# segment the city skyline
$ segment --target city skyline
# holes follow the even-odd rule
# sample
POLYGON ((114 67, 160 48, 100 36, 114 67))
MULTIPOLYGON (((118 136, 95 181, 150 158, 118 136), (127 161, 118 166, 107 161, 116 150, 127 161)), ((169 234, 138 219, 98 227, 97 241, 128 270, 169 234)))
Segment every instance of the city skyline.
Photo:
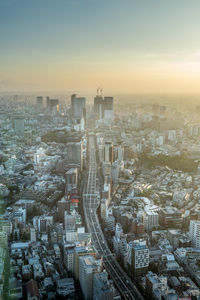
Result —
POLYGON ((56 1, 39 1, 29 2, 22 0, 18 1, 12 0, 0 0, 0 39, 1 45, 0 66, 0 92, 29 92, 50 91, 55 92, 77 90, 83 93, 92 93, 100 85, 108 93, 199 93, 200 61, 200 39, 198 33, 200 22, 200 3, 196 1, 176 1, 161 2, 157 1, 140 2, 127 0, 126 3, 119 1, 79 1, 64 0, 56 1))

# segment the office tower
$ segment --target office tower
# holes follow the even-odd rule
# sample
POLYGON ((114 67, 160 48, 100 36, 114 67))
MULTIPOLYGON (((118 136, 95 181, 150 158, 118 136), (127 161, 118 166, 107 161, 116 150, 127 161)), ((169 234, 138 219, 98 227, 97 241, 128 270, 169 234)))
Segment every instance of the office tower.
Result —
POLYGON ((86 99, 83 97, 77 97, 76 94, 73 94, 71 97, 71 109, 72 117, 74 118, 81 119, 83 116, 85 119, 86 111, 86 99))
POLYGON ((67 200, 63 198, 61 200, 57 202, 58 214, 59 220, 62 222, 64 222, 64 215, 66 210, 69 210, 70 206, 70 200, 67 200))
POLYGON ((114 119, 113 102, 113 97, 104 97, 104 123, 107 125, 111 125, 114 119))
POLYGON ((158 222, 159 216, 157 212, 149 210, 146 210, 144 213, 143 220, 144 226, 147 231, 150 231, 157 228, 158 226, 158 222))
POLYGON ((112 164, 111 169, 111 176, 113 183, 117 183, 119 178, 120 170, 120 165, 118 161, 116 161, 112 164))
POLYGON ((22 207, 20 207, 14 214, 14 218, 15 216, 16 220, 17 218, 19 223, 24 223, 25 225, 26 221, 26 217, 27 213, 26 208, 22 207))
POLYGON ((56 114, 58 111, 59 113, 59 100, 57 99, 50 99, 49 102, 49 108, 51 113, 56 114))
POLYGON ((109 282, 108 278, 108 274, 104 269, 104 271, 100 273, 94 274, 93 281, 93 299, 96 300, 103 300, 105 299, 110 300, 114 299, 113 295, 113 291, 112 287, 109 282))
POLYGON ((198 220, 191 220, 190 223, 189 235, 192 242, 192 246, 199 249, 200 247, 200 221, 198 220))
POLYGON ((95 259, 96 257, 96 251, 91 245, 90 247, 78 246, 79 247, 75 247, 74 258, 74 268, 73 272, 77 281, 79 278, 79 259, 80 257, 89 255, 94 257, 95 259))
POLYGON ((72 273, 74 269, 74 255, 75 247, 76 247, 74 243, 68 243, 64 244, 64 249, 63 253, 64 257, 64 264, 67 270, 67 271, 72 273))
POLYGON ((169 207, 161 208, 161 210, 159 212, 159 221, 160 225, 166 228, 171 228, 180 227, 182 224, 182 214, 177 208, 168 206, 169 207))
POLYGON ((49 226, 53 225, 53 216, 41 216, 40 218, 39 216, 38 223, 38 228, 39 232, 46 232, 49 226))
POLYGON ((95 117, 97 120, 101 120, 104 116, 104 100, 102 96, 103 95, 98 95, 97 93, 97 95, 94 99, 94 111, 95 117))
POLYGON ((46 98, 46 107, 49 108, 50 104, 50 97, 48 95, 46 98))
POLYGON ((167 276, 158 275, 153 273, 150 270, 146 276, 146 291, 147 299, 153 299, 153 293, 156 289, 160 288, 160 289, 164 290, 168 288, 167 281, 167 276))
POLYGON ((66 211, 65 212, 65 217, 64 215, 65 225, 65 230, 68 231, 74 231, 76 228, 75 216, 71 215, 66 211))
POLYGON ((119 161, 123 161, 124 159, 124 147, 120 146, 117 148, 117 158, 119 161))
POLYGON ((37 110, 38 109, 39 110, 43 108, 43 97, 42 96, 38 96, 36 99, 37 110))
POLYGON ((81 170, 82 170, 83 164, 83 146, 82 142, 69 142, 71 143, 67 143, 67 158, 68 162, 72 163, 77 164, 79 165, 81 170))
POLYGON ((102 265, 102 261, 100 260, 95 260, 93 256, 87 255, 88 256, 83 256, 79 258, 79 280, 83 295, 85 300, 92 300, 93 298, 93 278, 95 273, 100 273, 101 271, 102 265))
POLYGON ((36 242, 37 238, 36 237, 36 229, 33 227, 31 227, 30 230, 30 241, 35 242, 36 242))
POLYGON ((113 110, 113 97, 104 97, 104 110, 113 110))
POLYGON ((44 218, 40 218, 38 221, 38 227, 40 232, 46 232, 47 228, 47 220, 44 218))
POLYGON ((106 123, 112 122, 114 117, 113 106, 113 97, 102 97, 102 91, 100 91, 101 93, 99 94, 99 90, 97 90, 97 95, 94 99, 94 112, 96 120, 100 120, 103 119, 107 122, 106 123))
POLYGON ((101 213, 101 217, 102 219, 106 219, 107 215, 107 199, 103 198, 102 200, 101 198, 101 203, 100 207, 101 213))
POLYGON ((73 189, 77 187, 77 185, 78 181, 77 183, 78 175, 78 169, 76 168, 72 168, 70 169, 65 173, 66 181, 66 189, 67 191, 71 191, 73 189))
POLYGON ((135 277, 142 276, 147 272, 149 264, 149 250, 146 244, 146 241, 144 240, 136 240, 134 241, 129 243, 128 247, 128 251, 127 260, 130 267, 130 269, 131 275, 135 277))
POLYGON ((113 161, 113 143, 111 142, 105 142, 104 147, 104 162, 110 162, 112 165, 113 161))
POLYGON ((115 236, 113 238, 113 245, 116 255, 119 256, 124 259, 127 254, 127 243, 126 239, 127 237, 123 232, 122 227, 120 223, 117 223, 116 225, 115 232, 115 236))
POLYGON ((19 115, 15 115, 17 116, 14 116, 13 121, 14 119, 14 127, 15 133, 19 136, 23 136, 24 134, 24 117, 19 115))

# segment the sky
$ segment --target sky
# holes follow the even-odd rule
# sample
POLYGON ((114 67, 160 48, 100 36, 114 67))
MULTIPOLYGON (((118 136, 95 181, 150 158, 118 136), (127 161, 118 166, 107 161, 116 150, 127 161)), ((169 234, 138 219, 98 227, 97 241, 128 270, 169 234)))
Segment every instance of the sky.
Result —
POLYGON ((31 92, 50 91, 77 91, 81 93, 95 92, 98 87, 109 93, 200 93, 200 0, 68 0, 0 0, 0 92, 25 91, 31 92))

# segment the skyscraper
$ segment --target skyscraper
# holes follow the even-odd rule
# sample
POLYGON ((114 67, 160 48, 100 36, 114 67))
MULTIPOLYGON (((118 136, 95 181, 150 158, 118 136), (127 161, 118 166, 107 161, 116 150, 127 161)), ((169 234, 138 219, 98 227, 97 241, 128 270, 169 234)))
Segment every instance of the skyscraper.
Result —
POLYGON ((102 261, 100 260, 95 260, 93 256, 88 255, 86 256, 79 257, 79 280, 83 295, 85 300, 92 300, 93 298, 93 278, 95 273, 100 273, 101 271, 102 265, 102 261))
POLYGON ((103 271, 103 272, 95 274, 94 273, 93 282, 93 299, 96 300, 105 300, 103 299, 112 300, 113 298, 113 290, 108 280, 108 273, 105 271, 103 271))
POLYGON ((13 119, 14 119, 14 127, 15 133, 19 136, 23 136, 24 134, 24 117, 19 115, 15 115, 13 119))
POLYGON ((146 241, 144 240, 136 240, 134 241, 129 243, 128 248, 128 253, 127 257, 128 263, 130 266, 130 271, 132 276, 136 277, 144 275, 147 272, 149 264, 149 250, 146 244, 146 241))
POLYGON ((67 159, 70 163, 74 163, 80 165, 80 169, 82 170, 83 164, 83 146, 82 142, 70 142, 68 143, 67 144, 67 159))
POLYGON ((43 108, 43 97, 42 96, 38 96, 36 99, 37 110, 39 110, 43 108))
POLYGON ((98 120, 102 119, 104 116, 104 100, 102 96, 101 95, 97 95, 94 99, 94 110, 95 118, 98 120))
POLYGON ((192 246, 195 248, 200 248, 200 221, 198 220, 191 220, 190 223, 190 227, 189 234, 192 242, 192 246))
POLYGON ((113 161, 113 143, 111 142, 105 142, 104 147, 104 162, 110 162, 112 165, 113 161))
POLYGON ((94 110, 95 118, 98 120, 104 119, 108 119, 112 120, 114 115, 113 112, 113 97, 102 97, 102 94, 99 95, 97 89, 97 95, 94 99, 94 110))
POLYGON ((71 231, 75 230, 76 227, 75 216, 71 215, 66 211, 65 212, 65 217, 64 215, 65 223, 65 227, 66 231, 71 231))
POLYGON ((113 110, 113 97, 104 97, 104 110, 113 110))
POLYGON ((86 101, 87 100, 83 97, 77 97, 76 94, 73 94, 71 97, 71 108, 72 116, 73 118, 82 119, 80 118, 85 117, 86 101))

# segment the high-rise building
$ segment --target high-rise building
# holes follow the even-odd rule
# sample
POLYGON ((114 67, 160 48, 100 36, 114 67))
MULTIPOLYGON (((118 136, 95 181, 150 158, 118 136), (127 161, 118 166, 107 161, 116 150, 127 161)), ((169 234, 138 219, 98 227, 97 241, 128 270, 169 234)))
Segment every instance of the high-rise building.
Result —
POLYGON ((80 257, 89 255, 94 257, 95 259, 96 257, 96 250, 91 246, 92 247, 87 247, 79 246, 75 248, 74 257, 74 268, 73 272, 75 276, 76 280, 79 279, 79 259, 80 257))
POLYGON ((82 142, 71 142, 67 143, 67 158, 68 162, 80 165, 80 169, 82 170, 83 164, 83 146, 82 142))
POLYGON ((106 299, 109 300, 113 300, 113 290, 108 279, 108 274, 104 269, 104 271, 100 273, 94 274, 93 281, 93 300, 102 300, 106 299))
POLYGON ((198 220, 191 220, 190 223, 190 228, 189 232, 190 238, 192 242, 192 246, 195 248, 200 248, 200 221, 198 220))
POLYGON ((113 97, 104 97, 104 110, 113 110, 113 97))
POLYGON ((73 94, 71 97, 71 109, 72 117, 74 118, 81 119, 83 116, 85 119, 86 115, 85 117, 86 111, 85 112, 86 108, 86 99, 83 97, 77 97, 76 94, 73 94))
POLYGON ((110 162, 112 165, 113 161, 113 143, 111 142, 105 142, 104 147, 104 162, 110 162))
POLYGON ((148 231, 150 231, 157 228, 158 226, 158 221, 159 217, 157 212, 149 210, 148 210, 144 212, 143 221, 145 228, 148 231))
POLYGON ((68 231, 74 231, 76 228, 76 220, 74 215, 70 215, 66 210, 65 212, 65 217, 64 215, 65 223, 65 230, 68 231))
POLYGON ((129 243, 128 248, 127 260, 130 267, 130 271, 132 276, 136 277, 144 275, 147 272, 149 264, 149 250, 146 244, 146 241, 144 240, 136 240, 134 241, 129 243))
POLYGON ((51 113, 56 114, 58 111, 59 113, 59 100, 57 99, 50 99, 49 102, 49 108, 51 113))
POLYGON ((94 111, 95 117, 98 121, 99 120, 103 119, 104 115, 104 100, 102 96, 101 95, 97 95, 94 99, 94 111))
POLYGON ((117 150, 117 158, 119 161, 123 161, 124 159, 124 147, 120 146, 119 146, 117 150))
POLYGON ((180 211, 176 208, 174 207, 168 206, 164 208, 162 208, 159 212, 159 221, 160 225, 166 228, 173 228, 180 227, 182 223, 182 215, 180 211))
POLYGON ((50 104, 50 97, 48 95, 46 98, 46 107, 49 108, 50 104))
POLYGON ((47 96, 46 100, 46 104, 48 111, 49 111, 54 114, 57 114, 55 113, 59 112, 59 100, 57 99, 51 99, 51 98, 47 96))
POLYGON ((19 115, 15 115, 17 116, 14 116, 13 121, 14 119, 14 127, 15 133, 19 136, 23 136, 24 134, 24 117, 19 115))
POLYGON ((39 110, 43 108, 43 97, 42 96, 38 96, 36 99, 37 110, 38 109, 39 110))
POLYGON ((64 258, 64 262, 65 266, 67 269, 67 271, 72 273, 74 269, 74 254, 75 244, 73 243, 68 243, 64 244, 64 252, 63 250, 64 258))
POLYGON ((66 181, 66 187, 67 191, 71 191, 72 189, 77 187, 77 185, 78 181, 77 183, 78 175, 78 169, 76 168, 71 168, 65 173, 66 181))
POLYGON ((146 294, 148 299, 153 299, 153 293, 156 289, 160 288, 164 289, 163 290, 168 288, 167 281, 167 276, 157 276, 159 275, 152 273, 150 270, 146 276, 146 294))
POLYGON ((46 232, 49 226, 53 225, 53 216, 49 216, 46 215, 39 217, 38 222, 38 228, 39 232, 46 232))
POLYGON ((85 300, 92 300, 93 298, 93 278, 95 273, 100 273, 102 268, 102 261, 100 260, 95 260, 93 256, 87 255, 88 256, 83 256, 79 258, 79 280, 83 295, 85 300))
POLYGON ((36 229, 33 227, 31 227, 30 230, 30 241, 36 242, 37 238, 36 237, 36 229))
POLYGON ((65 200, 67 199, 63 198, 61 200, 57 202, 58 214, 59 220, 62 222, 64 222, 64 215, 66 210, 69 210, 70 206, 70 200, 65 200))
POLYGON ((113 119, 114 114, 113 113, 113 97, 102 97, 102 90, 100 94, 99 93, 98 94, 99 90, 97 90, 97 96, 95 96, 94 101, 94 113, 97 120, 106 119, 112 121, 113 119))

